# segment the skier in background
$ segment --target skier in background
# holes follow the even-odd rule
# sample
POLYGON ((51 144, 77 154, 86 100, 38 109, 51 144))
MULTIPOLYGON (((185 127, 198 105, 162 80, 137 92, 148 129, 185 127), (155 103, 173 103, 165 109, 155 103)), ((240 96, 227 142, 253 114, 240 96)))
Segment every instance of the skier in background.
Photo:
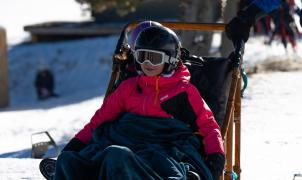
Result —
POLYGON ((276 35, 280 35, 282 43, 286 51, 288 42, 289 41, 292 46, 293 50, 296 51, 297 46, 296 39, 295 28, 293 15, 291 10, 290 5, 286 0, 282 0, 282 4, 281 5, 277 10, 273 12, 271 16, 275 26, 268 42, 268 44, 272 44, 271 43, 274 39, 276 35))
MULTIPOLYGON (((282 1, 283 0, 245 0, 244 4, 245 4, 243 8, 242 8, 237 12, 237 16, 232 19, 226 26, 226 34, 229 39, 233 41, 234 44, 241 40, 247 41, 249 37, 250 29, 255 23, 258 19, 270 13, 281 5, 282 1)), ((301 13, 300 11, 300 24, 302 24, 301 13)))

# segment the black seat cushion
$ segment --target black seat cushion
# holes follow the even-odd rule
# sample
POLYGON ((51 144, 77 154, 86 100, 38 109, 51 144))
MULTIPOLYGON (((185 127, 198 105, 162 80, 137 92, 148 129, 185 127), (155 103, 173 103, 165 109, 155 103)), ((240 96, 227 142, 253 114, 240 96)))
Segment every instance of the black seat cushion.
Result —
POLYGON ((200 57, 192 56, 187 59, 185 63, 189 70, 191 74, 191 83, 196 86, 199 91, 201 95, 213 112, 216 120, 220 127, 222 127, 226 112, 226 108, 230 89, 231 81, 232 80, 231 75, 232 65, 230 59, 226 58, 218 57, 200 57))

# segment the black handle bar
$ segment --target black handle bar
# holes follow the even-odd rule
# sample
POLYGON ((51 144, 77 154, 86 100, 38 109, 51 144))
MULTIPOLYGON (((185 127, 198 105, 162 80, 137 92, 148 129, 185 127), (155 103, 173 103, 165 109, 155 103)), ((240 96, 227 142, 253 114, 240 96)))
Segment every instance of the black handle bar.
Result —
POLYGON ((234 57, 233 55, 232 60, 234 64, 234 68, 238 68, 241 65, 244 53, 245 47, 245 42, 242 40, 238 40, 240 41, 234 42, 235 49, 234 53, 234 57))

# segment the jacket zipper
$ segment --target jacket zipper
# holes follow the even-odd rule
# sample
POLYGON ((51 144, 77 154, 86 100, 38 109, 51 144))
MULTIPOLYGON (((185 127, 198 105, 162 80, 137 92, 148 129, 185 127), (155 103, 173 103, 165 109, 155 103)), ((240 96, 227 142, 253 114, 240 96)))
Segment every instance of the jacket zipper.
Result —
MULTIPOLYGON (((147 95, 144 96, 143 105, 143 112, 145 116, 146 114, 145 105, 146 103, 147 95)), ((147 89, 147 81, 145 84, 145 88, 147 89)))
POLYGON ((145 116, 146 114, 145 107, 146 99, 147 97, 145 95, 143 103, 143 112, 145 116))

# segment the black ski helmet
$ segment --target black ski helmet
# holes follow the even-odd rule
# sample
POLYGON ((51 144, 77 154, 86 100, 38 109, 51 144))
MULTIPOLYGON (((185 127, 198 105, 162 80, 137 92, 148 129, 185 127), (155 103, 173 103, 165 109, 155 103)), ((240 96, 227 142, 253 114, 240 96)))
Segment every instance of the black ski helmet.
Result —
POLYGON ((131 32, 130 37, 130 47, 134 49, 135 42, 138 35, 141 31, 147 28, 154 26, 163 26, 158 22, 147 20, 145 21, 143 21, 138 24, 137 25, 131 32))
MULTIPOLYGON (((152 26, 150 27, 145 29, 139 33, 136 39, 135 44, 135 50, 142 49, 147 49, 161 51, 163 52, 170 57, 174 57, 175 58, 170 58, 169 63, 165 63, 164 69, 162 73, 163 74, 170 74, 177 66, 179 61, 181 44, 179 39, 175 32, 170 29, 163 26, 152 26)), ((136 62, 138 70, 140 70, 140 66, 136 62)))

